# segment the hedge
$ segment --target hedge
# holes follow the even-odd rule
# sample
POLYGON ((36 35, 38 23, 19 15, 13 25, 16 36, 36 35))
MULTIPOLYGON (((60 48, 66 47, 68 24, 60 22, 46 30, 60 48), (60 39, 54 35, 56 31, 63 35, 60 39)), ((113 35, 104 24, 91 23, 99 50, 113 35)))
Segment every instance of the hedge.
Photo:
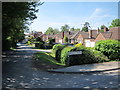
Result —
POLYGON ((61 56, 61 63, 63 64, 67 64, 68 60, 68 56, 68 52, 73 51, 82 51, 82 54, 71 56, 69 58, 70 58, 69 65, 75 65, 88 64, 100 62, 109 61, 109 59, 101 53, 101 52, 86 48, 87 47, 82 46, 80 47, 67 47, 63 49, 61 53, 62 53, 61 56))
POLYGON ((61 53, 62 49, 66 47, 66 45, 56 44, 55 44, 52 49, 52 51, 55 55, 56 60, 59 61, 60 61, 61 57, 61 53))
POLYGON ((111 60, 120 60, 120 41, 114 40, 103 40, 105 41, 100 41, 96 43, 95 48, 95 50, 97 50, 104 54, 106 56, 111 60))

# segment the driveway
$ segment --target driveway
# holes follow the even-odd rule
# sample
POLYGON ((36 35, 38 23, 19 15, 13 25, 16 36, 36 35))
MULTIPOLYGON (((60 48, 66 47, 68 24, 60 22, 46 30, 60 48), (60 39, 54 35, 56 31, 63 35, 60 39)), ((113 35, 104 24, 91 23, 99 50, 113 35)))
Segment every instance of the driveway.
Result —
MULTIPOLYGON (((32 47, 25 46, 21 46, 14 52, 10 55, 3 55, 2 66, 2 87, 5 88, 118 88, 118 87, 120 84, 118 82, 118 78, 119 76, 117 71, 106 72, 96 73, 75 74, 61 73, 54 73, 45 71, 39 68, 35 67, 32 61, 33 61, 33 57, 32 57, 34 53, 38 52, 39 50, 32 49, 32 47)), ((49 51, 44 51, 47 52, 51 52, 49 51)))

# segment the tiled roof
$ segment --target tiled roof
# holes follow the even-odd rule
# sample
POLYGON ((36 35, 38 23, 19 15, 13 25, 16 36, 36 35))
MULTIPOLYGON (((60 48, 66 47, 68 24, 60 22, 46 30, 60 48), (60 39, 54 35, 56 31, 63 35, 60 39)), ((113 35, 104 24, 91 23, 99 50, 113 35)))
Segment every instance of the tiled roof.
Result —
POLYGON ((105 37, 103 38, 109 39, 120 40, 120 27, 112 27, 114 28, 110 28, 109 32, 104 32, 100 33, 105 37))

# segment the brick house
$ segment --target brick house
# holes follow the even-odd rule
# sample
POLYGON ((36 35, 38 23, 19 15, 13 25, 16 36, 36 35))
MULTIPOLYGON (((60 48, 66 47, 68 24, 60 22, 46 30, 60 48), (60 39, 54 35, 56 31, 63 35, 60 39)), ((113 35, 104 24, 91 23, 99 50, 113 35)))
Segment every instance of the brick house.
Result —
POLYGON ((68 42, 71 43, 71 37, 77 32, 75 31, 68 31, 66 32, 61 32, 57 34, 54 36, 55 42, 56 43, 64 43, 64 37, 66 36, 68 38, 68 42))
POLYGON ((109 31, 104 32, 106 31, 99 33, 100 34, 96 37, 95 42, 102 40, 106 40, 110 39, 115 40, 120 40, 120 26, 118 27, 114 27, 109 29, 109 31))
POLYGON ((54 36, 55 35, 47 34, 43 34, 40 36, 43 41, 48 41, 48 40, 53 38, 54 36))
POLYGON ((95 44, 94 39, 95 41, 95 39, 99 33, 99 29, 97 30, 89 30, 89 32, 83 32, 79 31, 74 35, 71 37, 71 42, 73 43, 77 43, 75 42, 81 43, 87 47, 93 47, 95 44))

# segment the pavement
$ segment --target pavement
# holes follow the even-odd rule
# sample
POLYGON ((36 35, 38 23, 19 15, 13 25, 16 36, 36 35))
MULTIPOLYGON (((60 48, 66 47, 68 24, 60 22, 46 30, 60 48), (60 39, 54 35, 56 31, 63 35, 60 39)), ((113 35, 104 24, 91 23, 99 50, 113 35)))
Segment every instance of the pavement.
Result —
POLYGON ((48 70, 50 72, 63 73, 87 73, 98 72, 111 71, 115 70, 119 70, 120 68, 119 66, 120 62, 106 62, 104 63, 90 64, 83 65, 79 65, 67 67, 58 69, 48 70))

